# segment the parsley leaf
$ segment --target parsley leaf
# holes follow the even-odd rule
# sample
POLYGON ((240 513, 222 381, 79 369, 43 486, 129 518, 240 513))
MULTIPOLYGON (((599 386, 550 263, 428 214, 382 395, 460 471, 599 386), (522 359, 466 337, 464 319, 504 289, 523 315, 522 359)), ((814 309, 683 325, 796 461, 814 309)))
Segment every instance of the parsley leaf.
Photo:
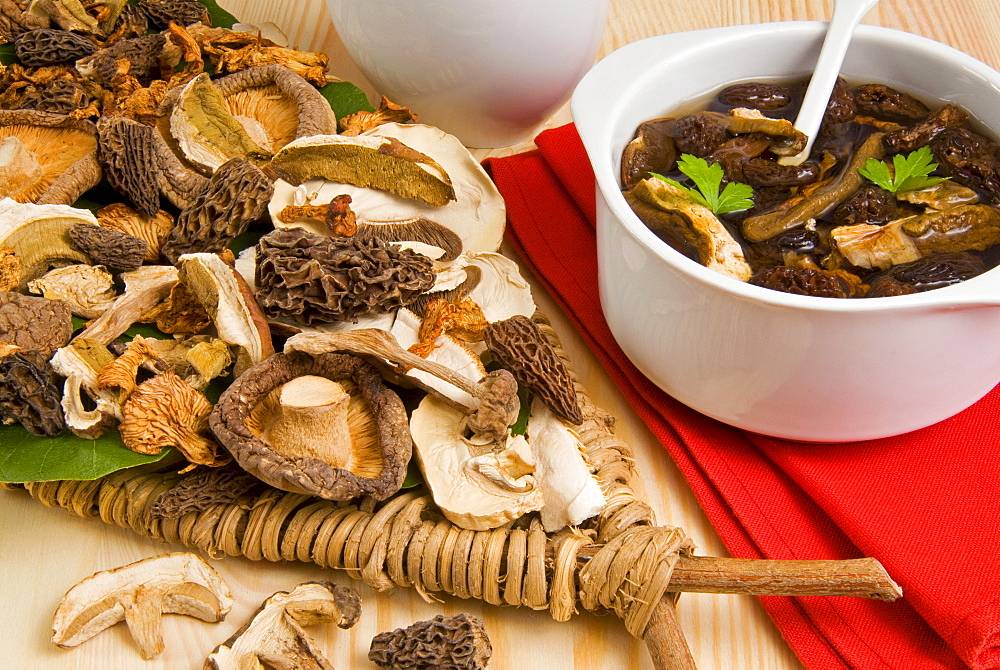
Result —
POLYGON ((709 164, 704 159, 683 153, 677 163, 678 169, 695 183, 697 190, 687 187, 672 179, 653 173, 653 175, 683 190, 692 200, 717 214, 746 210, 753 206, 752 198, 753 190, 751 186, 737 182, 730 182, 719 192, 724 175, 722 167, 718 163, 709 164))
POLYGON ((894 156, 891 168, 886 162, 868 158, 864 167, 858 169, 859 173, 887 191, 894 193, 925 188, 932 186, 949 178, 947 177, 928 177, 930 173, 937 168, 937 164, 931 162, 932 156, 930 148, 925 145, 905 156, 898 154, 894 156))

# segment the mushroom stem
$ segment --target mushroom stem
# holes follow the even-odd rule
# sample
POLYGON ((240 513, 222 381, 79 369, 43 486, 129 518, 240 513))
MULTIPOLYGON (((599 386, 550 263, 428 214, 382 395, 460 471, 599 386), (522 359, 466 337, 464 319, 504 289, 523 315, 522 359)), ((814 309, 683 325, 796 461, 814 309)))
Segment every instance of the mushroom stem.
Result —
POLYGON ((263 438, 277 451, 288 456, 320 458, 336 468, 347 468, 350 464, 352 440, 348 423, 348 407, 350 396, 339 383, 321 376, 307 375, 288 381, 280 388, 275 420, 263 429, 263 438))

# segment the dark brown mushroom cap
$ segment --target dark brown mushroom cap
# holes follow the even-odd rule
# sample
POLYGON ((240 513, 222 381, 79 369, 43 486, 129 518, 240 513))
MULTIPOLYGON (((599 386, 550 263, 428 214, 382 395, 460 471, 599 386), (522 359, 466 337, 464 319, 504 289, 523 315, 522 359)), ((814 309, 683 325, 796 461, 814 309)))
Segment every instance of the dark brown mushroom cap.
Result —
POLYGON ((347 354, 330 353, 314 356, 296 352, 289 354, 276 354, 248 369, 223 393, 209 418, 210 429, 244 469, 270 485, 283 490, 335 500, 346 500, 366 494, 383 501, 401 488, 412 450, 412 443, 405 409, 399 396, 385 385, 376 369, 360 358, 347 354), (295 378, 308 375, 320 376, 335 381, 349 379, 368 404, 376 419, 384 467, 376 477, 363 477, 343 468, 336 468, 317 458, 287 456, 278 452, 252 431, 246 422, 250 412, 275 389, 295 378))

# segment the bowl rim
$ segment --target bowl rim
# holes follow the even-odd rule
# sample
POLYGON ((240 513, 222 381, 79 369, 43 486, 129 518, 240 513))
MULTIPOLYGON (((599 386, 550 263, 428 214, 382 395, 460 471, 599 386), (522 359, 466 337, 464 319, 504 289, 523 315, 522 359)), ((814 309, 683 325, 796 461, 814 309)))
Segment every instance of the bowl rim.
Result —
MULTIPOLYGON (((774 32, 798 40, 821 39, 828 23, 819 21, 781 21, 756 24, 728 26, 657 35, 630 43, 607 55, 592 68, 576 87, 571 99, 571 112, 596 176, 596 187, 611 213, 634 240, 676 270, 689 278, 745 300, 776 306, 826 312, 857 312, 989 306, 1000 306, 1000 266, 957 284, 910 295, 856 299, 836 299, 792 294, 753 285, 718 273, 679 252, 653 234, 629 207, 620 189, 619 176, 620 151, 613 150, 613 117, 642 86, 643 81, 654 78, 660 69, 649 70, 633 81, 611 83, 608 78, 612 69, 635 60, 641 60, 671 44, 680 46, 675 54, 659 60, 654 68, 668 67, 672 60, 689 57, 688 52, 741 42, 774 32), (592 113, 595 100, 600 100, 600 113, 592 113), (609 94, 609 85, 617 89, 618 95, 609 94)), ((920 35, 881 26, 862 24, 856 28, 855 39, 905 45, 923 51, 928 57, 968 71, 989 82, 1000 99, 1000 72, 956 48, 920 35)))

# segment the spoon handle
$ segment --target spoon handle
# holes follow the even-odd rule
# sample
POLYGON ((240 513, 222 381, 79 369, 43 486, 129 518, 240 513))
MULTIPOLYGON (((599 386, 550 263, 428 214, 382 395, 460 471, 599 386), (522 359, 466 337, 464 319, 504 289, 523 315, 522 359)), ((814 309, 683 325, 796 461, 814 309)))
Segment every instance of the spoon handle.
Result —
POLYGON ((810 152, 848 48, 853 31, 865 14, 877 4, 878 0, 836 0, 834 9, 827 33, 794 126, 808 137, 807 146, 797 155, 783 158, 778 162, 788 165, 798 165, 806 159, 810 152))

